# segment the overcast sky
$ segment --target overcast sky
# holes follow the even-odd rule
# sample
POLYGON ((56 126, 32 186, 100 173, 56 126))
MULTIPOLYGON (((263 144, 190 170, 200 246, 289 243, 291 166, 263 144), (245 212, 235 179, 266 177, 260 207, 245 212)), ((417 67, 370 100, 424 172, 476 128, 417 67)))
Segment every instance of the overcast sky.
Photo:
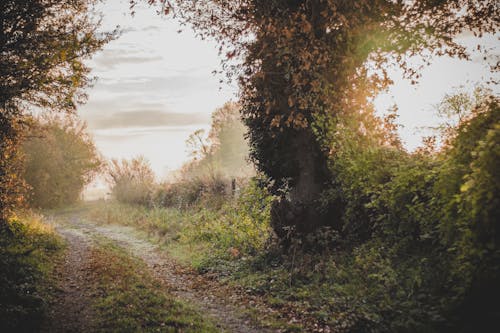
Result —
POLYGON ((127 1, 107 0, 103 8, 103 30, 111 30, 119 24, 122 35, 107 45, 104 50, 96 55, 89 63, 98 81, 89 92, 89 102, 80 109, 81 117, 87 121, 91 132, 100 151, 108 158, 129 158, 140 154, 149 159, 155 172, 161 177, 181 166, 187 158, 185 141, 190 133, 197 129, 209 127, 211 111, 235 97, 236 88, 218 83, 220 78, 213 75, 212 71, 219 68, 219 60, 215 43, 200 40, 188 29, 183 29, 183 33, 177 33, 181 28, 176 22, 160 18, 153 9, 146 6, 138 7, 134 17, 130 16, 127 1))
MULTIPOLYGON (((179 34, 180 26, 174 21, 164 19, 155 14, 155 10, 146 6, 136 8, 134 17, 129 16, 128 1, 106 0, 104 7, 103 29, 111 30, 118 25, 123 32, 120 38, 110 43, 88 63, 99 80, 89 92, 89 102, 80 109, 80 114, 86 121, 98 147, 106 158, 129 158, 140 154, 149 159, 155 172, 161 177, 181 166, 187 158, 185 141, 190 133, 199 128, 209 128, 211 111, 232 99, 236 99, 236 86, 220 85, 219 78, 213 75, 211 71, 219 69, 220 62, 215 43, 198 39, 188 28, 182 27, 183 32, 179 34)), ((422 133, 418 133, 418 129, 435 123, 432 106, 454 87, 464 85, 469 88, 490 77, 487 65, 480 57, 471 62, 446 59, 438 59, 424 71, 419 85, 413 86, 406 81, 398 79, 401 74, 394 70, 395 87, 377 99, 376 106, 381 113, 390 105, 396 103, 400 110, 401 134, 409 149, 413 149, 419 144, 422 133)), ((487 42, 490 47, 498 48, 498 38, 492 37, 487 42)))

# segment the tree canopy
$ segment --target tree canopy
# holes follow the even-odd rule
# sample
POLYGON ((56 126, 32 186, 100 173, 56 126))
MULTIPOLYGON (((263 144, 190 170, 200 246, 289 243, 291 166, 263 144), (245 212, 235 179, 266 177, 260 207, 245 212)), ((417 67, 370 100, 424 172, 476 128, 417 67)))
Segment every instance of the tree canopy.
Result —
POLYGON ((212 121, 210 130, 206 138, 204 130, 198 130, 191 134, 186 142, 191 151, 192 160, 185 164, 182 169, 183 173, 183 177, 192 178, 198 177, 214 179, 217 177, 222 177, 227 179, 253 175, 255 171, 248 159, 249 155, 249 147, 245 135, 246 129, 240 118, 240 108, 239 104, 232 102, 227 102, 221 107, 216 109, 212 115, 212 121))
POLYGON ((83 62, 103 46, 114 34, 99 33, 99 21, 92 9, 97 0, 74 1, 70 0, 7 0, 0 3, 0 75, 2 79, 0 87, 0 219, 3 223, 12 208, 22 200, 22 182, 20 176, 20 164, 18 150, 21 133, 28 125, 25 117, 29 111, 34 109, 55 112, 73 112, 77 104, 85 99, 84 88, 90 84, 89 68, 83 62))
POLYGON ((72 204, 78 201, 85 185, 89 183, 100 167, 101 163, 96 147, 86 131, 85 123, 72 116, 61 117, 46 117, 37 119, 27 139, 23 142, 22 151, 24 159, 23 178, 29 187, 28 201, 32 207, 45 208, 54 208, 72 204))

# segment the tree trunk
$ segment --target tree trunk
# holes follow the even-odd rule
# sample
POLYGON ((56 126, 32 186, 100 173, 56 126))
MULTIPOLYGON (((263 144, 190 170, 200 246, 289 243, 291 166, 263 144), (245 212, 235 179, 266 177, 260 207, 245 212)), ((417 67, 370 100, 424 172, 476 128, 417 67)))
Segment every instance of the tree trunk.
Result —
POLYGON ((310 129, 304 129, 299 131, 290 144, 291 149, 295 150, 296 162, 298 173, 295 178, 290 191, 287 195, 282 196, 273 203, 271 212, 273 228, 278 236, 286 239, 292 236, 305 235, 315 231, 324 226, 340 230, 341 226, 342 206, 340 202, 329 203, 324 205, 320 203, 321 196, 327 187, 331 176, 328 170, 326 158, 320 149, 319 145, 310 129))

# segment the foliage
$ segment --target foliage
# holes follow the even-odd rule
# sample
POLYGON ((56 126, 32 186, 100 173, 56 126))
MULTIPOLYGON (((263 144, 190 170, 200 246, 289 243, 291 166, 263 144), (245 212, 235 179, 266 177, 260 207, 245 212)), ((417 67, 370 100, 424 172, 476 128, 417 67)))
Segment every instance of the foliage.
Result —
POLYGON ((75 203, 80 197, 85 185, 89 183, 94 175, 99 169, 101 163, 95 145, 86 132, 86 125, 75 117, 67 116, 63 117, 48 117, 35 119, 36 125, 34 125, 22 147, 22 151, 24 155, 24 168, 23 177, 31 189, 29 200, 31 206, 39 208, 52 208, 75 203))
POLYGON ((42 286, 47 277, 52 265, 51 261, 61 248, 62 244, 60 240, 46 223, 42 222, 42 217, 26 212, 10 218, 6 228, 0 231, 0 330, 7 332, 26 332, 37 331, 44 316, 45 306, 45 296, 42 286))
POLYGON ((213 158, 218 168, 218 172, 224 174, 227 178, 232 177, 249 177, 254 175, 254 169, 252 165, 248 160, 249 154, 249 149, 248 142, 245 138, 246 128, 242 122, 240 116, 240 112, 241 108, 239 104, 232 102, 228 102, 221 107, 215 110, 212 115, 212 121, 210 130, 208 137, 213 147, 213 158))
MULTIPOLYGON (((340 230, 344 202, 336 200, 318 210, 320 200, 324 192, 337 185, 337 175, 328 167, 329 161, 336 161, 337 130, 346 118, 356 120, 372 112, 371 100, 391 83, 387 73, 390 63, 403 67, 406 76, 414 80, 419 77, 418 69, 411 66, 408 60, 417 54, 426 64, 435 56, 445 55, 468 59, 467 51, 454 37, 463 32, 470 31, 477 35, 497 32, 500 7, 494 1, 462 0, 426 1, 377 1, 367 0, 352 2, 329 0, 293 1, 257 1, 253 0, 231 1, 149 1, 149 3, 161 3, 164 14, 171 13, 183 22, 189 24, 203 37, 212 37, 220 42, 221 52, 227 56, 223 66, 230 78, 236 74, 240 82, 242 113, 248 132, 252 157, 258 167, 271 181, 273 195, 279 196, 273 207, 273 227, 280 236, 286 236, 285 229, 294 228, 295 232, 308 233, 324 225, 329 225, 340 230), (240 64, 231 61, 240 57, 240 64)), ((354 128, 362 129, 362 124, 358 122, 354 128)))
POLYGON ((253 170, 247 159, 248 159, 249 150, 248 143, 244 136, 245 136, 246 129, 240 118, 240 105, 233 102, 227 102, 221 107, 215 110, 212 115, 212 120, 209 137, 214 146, 214 159, 219 162, 222 173, 234 176, 251 175, 253 170))
POLYGON ((164 183, 159 185, 154 193, 152 204, 157 206, 166 207, 172 207, 184 209, 203 204, 214 207, 218 207, 231 197, 230 181, 224 178, 220 175, 216 175, 212 177, 206 177, 198 176, 191 178, 184 177, 182 179, 172 183, 164 183))
POLYGON ((471 93, 461 88, 456 88, 454 92, 446 95, 443 98, 435 107, 438 116, 442 119, 441 123, 437 128, 439 131, 439 136, 446 141, 442 143, 445 145, 451 145, 454 138, 457 133, 456 127, 465 123, 474 113, 474 108, 478 105, 487 100, 493 94, 492 90, 484 86, 477 85, 471 93))
POLYGON ((112 222, 135 224, 165 241, 172 253, 190 262, 201 272, 210 272, 242 287, 249 293, 262 296, 274 307, 305 331, 326 330, 345 332, 467 332, 477 329, 485 331, 495 324, 498 312, 499 248, 498 230, 500 189, 497 169, 499 165, 498 136, 500 110, 497 97, 487 97, 471 102, 472 108, 444 141, 449 142, 437 151, 418 150, 412 154, 402 150, 396 137, 378 127, 394 128, 390 123, 368 122, 368 130, 380 135, 359 136, 348 126, 340 128, 335 154, 339 159, 329 165, 337 175, 336 184, 323 194, 327 204, 339 198, 346 203, 340 230, 324 227, 305 237, 290 238, 286 248, 281 247, 270 238, 271 196, 263 190, 262 181, 253 181, 237 199, 222 206, 194 205, 182 209, 107 207, 112 222))
MULTIPOLYGON (((200 243, 206 244, 210 248, 212 256, 235 257, 254 255, 263 250, 266 242, 270 236, 269 221, 270 217, 269 213, 272 197, 260 188, 254 180, 245 188, 237 199, 230 201, 217 210, 211 209, 199 209, 192 217, 190 223, 186 224, 180 235, 182 241, 193 244, 200 243)), ((207 260, 212 259, 206 255, 207 260)))
POLYGON ((270 236, 269 221, 270 217, 269 213, 272 197, 258 185, 258 181, 252 181, 243 190, 239 196, 221 205, 217 204, 209 204, 205 201, 186 207, 166 207, 162 204, 155 204, 151 207, 125 205, 120 203, 113 203, 102 202, 91 206, 89 218, 102 223, 118 223, 137 227, 163 242, 168 244, 177 241, 187 248, 203 246, 204 250, 197 258, 202 261, 215 259, 220 256, 228 258, 254 255, 262 251, 270 236))
POLYGON ((183 165, 175 180, 161 184, 154 193, 153 204, 168 207, 187 208, 198 205, 202 202, 213 207, 219 207, 239 190, 255 172, 251 163, 247 160, 248 154, 248 144, 244 136, 245 128, 240 119, 239 112, 240 108, 238 104, 232 102, 228 102, 213 112, 211 128, 207 136, 203 130, 197 130, 190 135, 186 143, 191 153, 191 160, 183 165))
MULTIPOLYGON (((250 293, 269 296, 269 301, 294 319, 305 317, 303 329, 353 332, 420 331, 432 332, 486 330, 497 321, 500 292, 499 205, 500 192, 499 167, 500 113, 498 97, 470 99, 467 95, 448 95, 438 109, 443 114, 457 116, 457 126, 449 125, 441 151, 429 146, 412 153, 405 152, 396 133, 395 110, 386 120, 376 118, 371 100, 391 83, 386 74, 391 60, 404 69, 407 77, 418 79, 418 70, 409 66, 408 58, 419 53, 427 63, 434 54, 468 58, 466 51, 453 37, 471 29, 475 34, 494 33, 498 28, 499 6, 493 1, 464 0, 370 1, 345 2, 320 0, 302 1, 161 1, 165 12, 173 11, 183 22, 191 24, 203 36, 213 36, 221 42, 221 52, 227 51, 226 69, 237 55, 243 58, 242 64, 227 71, 231 74, 237 73, 242 87, 241 112, 249 129, 250 154, 267 181, 250 185, 240 196, 224 204, 225 188, 217 173, 217 160, 231 150, 226 134, 239 131, 232 112, 217 112, 208 143, 199 131, 191 137, 197 160, 184 170, 205 170, 206 178, 191 179, 153 191, 154 177, 145 160, 113 161, 109 171, 115 197, 122 202, 142 204, 131 206, 112 204, 103 208, 102 220, 139 226, 184 251, 200 270, 232 277, 250 293), (283 248, 270 241, 270 226, 285 243, 283 248)), ((2 90, 2 156, 11 164, 2 164, 2 209, 11 207, 17 199, 15 165, 19 129, 23 126, 24 102, 57 110, 72 110, 87 79, 80 60, 104 43, 88 23, 85 13, 73 20, 90 30, 88 36, 77 31, 68 44, 39 48, 47 59, 28 57, 26 63, 36 81, 25 89, 18 84, 31 81, 7 75, 2 90), (85 44, 84 53, 74 52, 79 65, 73 69, 63 48, 77 49, 85 44), (50 69, 36 69, 39 64, 48 64, 50 69)), ((13 12, 20 8, 34 9, 43 2, 10 2, 2 8, 9 24, 16 28, 13 12)), ((117 298, 123 305, 134 299, 128 293, 110 290, 101 306, 105 314, 117 298)), ((13 54, 2 50, 2 57, 10 57, 12 68, 24 73, 13 54)), ((125 273, 121 290, 136 285, 136 279, 125 273)), ((147 294, 144 301, 153 307, 162 303, 155 295, 147 294)), ((142 321, 122 324, 136 330, 142 321)), ((52 10, 64 2, 46 2, 52 10)), ((33 35, 14 32, 11 36, 25 36, 27 40, 33 35)), ((55 32, 66 25, 56 20, 55 32)))
POLYGON ((451 275, 454 282, 453 289, 458 300, 455 300, 462 313, 471 313, 474 317, 482 318, 484 323, 491 323, 495 315, 495 300, 500 294, 497 282, 500 277, 500 269, 498 262, 500 255, 500 239, 498 225, 500 214, 499 200, 500 196, 500 178, 498 172, 500 157, 498 148, 500 119, 500 106, 498 98, 490 98, 475 108, 471 117, 460 124, 450 147, 444 151, 447 156, 440 171, 440 177, 436 187, 443 208, 438 216, 441 220, 440 227, 445 243, 453 255, 451 265, 451 275))
POLYGON ((7 115, 0 111, 0 229, 2 229, 13 210, 21 204, 23 200, 24 188, 25 184, 19 175, 22 173, 22 161, 18 149, 19 143, 21 140, 21 130, 23 127, 23 121, 7 115))
MULTIPOLYGON (((330 192, 333 197, 342 195, 347 204, 344 216, 344 236, 356 250, 361 248, 375 255, 382 255, 388 260, 379 270, 391 269, 398 278, 388 314, 397 307, 401 312, 398 318, 385 317, 384 322, 403 326, 386 328, 390 330, 418 330, 420 323, 427 323, 437 331, 462 326, 466 331, 475 327, 487 327, 493 323, 497 308, 493 303, 499 292, 493 281, 500 278, 497 261, 499 253, 497 232, 499 186, 497 173, 492 171, 498 167, 498 156, 496 132, 500 119, 497 98, 489 97, 477 101, 471 111, 445 140, 450 142, 439 152, 427 156, 423 151, 412 154, 385 148, 353 150, 348 149, 338 153, 344 158, 335 164, 335 169, 338 174, 342 192, 330 192), (459 318, 466 313, 466 319, 459 318)), ((349 271, 355 266, 348 264, 344 268, 349 271)), ((379 309, 384 309, 381 304, 375 303, 379 309)), ((375 287, 366 290, 373 293, 375 287)))
POLYGON ((86 99, 82 89, 90 84, 89 69, 83 62, 103 46, 113 35, 103 34, 97 32, 99 24, 90 11, 95 0, 74 1, 66 0, 41 0, 27 1, 7 0, 0 3, 0 22, 2 22, 2 37, 0 41, 0 75, 2 79, 0 86, 0 154, 2 158, 0 164, 0 227, 4 226, 12 208, 22 200, 19 189, 23 186, 20 174, 18 151, 22 132, 26 127, 25 117, 30 108, 37 107, 44 111, 63 112, 74 112, 77 103, 86 99))
POLYGON ((155 176, 148 162, 144 157, 140 156, 129 160, 124 159, 120 161, 115 159, 112 160, 107 169, 107 173, 108 179, 111 185, 111 193, 118 201, 126 203, 146 205, 149 204, 153 189, 155 178, 155 176))

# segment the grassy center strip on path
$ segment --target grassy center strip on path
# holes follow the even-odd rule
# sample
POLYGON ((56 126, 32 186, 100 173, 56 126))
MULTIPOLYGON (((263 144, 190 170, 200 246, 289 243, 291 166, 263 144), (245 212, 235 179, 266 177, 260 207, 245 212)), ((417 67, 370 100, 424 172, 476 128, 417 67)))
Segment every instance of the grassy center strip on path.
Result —
POLYGON ((144 262, 110 240, 75 222, 75 220, 62 222, 57 220, 57 229, 68 243, 66 257, 58 263, 55 275, 58 289, 49 310, 49 315, 44 326, 43 332, 194 332, 216 332, 220 331, 210 318, 204 317, 199 310, 177 299, 171 294, 151 275, 144 262))
POLYGON ((257 315, 258 303, 244 299, 243 305, 236 290, 229 289, 198 274, 193 270, 176 262, 134 228, 120 225, 98 225, 82 218, 83 212, 77 209, 58 213, 55 218, 58 231, 70 242, 75 243, 74 237, 68 237, 68 232, 81 238, 76 243, 92 242, 86 271, 93 275, 90 279, 92 285, 89 292, 94 298, 95 324, 91 331, 133 332, 137 331, 186 332, 213 332, 217 331, 246 333, 269 332, 261 323, 257 315))
POLYGON ((176 300, 172 295, 168 294, 160 283, 152 277, 142 261, 132 256, 123 249, 109 241, 102 241, 100 246, 94 247, 91 252, 91 259, 89 263, 89 269, 95 277, 95 289, 98 290, 95 306, 98 322, 97 330, 108 332, 154 332, 158 331, 165 332, 214 332, 218 331, 208 318, 203 318, 198 311, 186 304, 176 300))

